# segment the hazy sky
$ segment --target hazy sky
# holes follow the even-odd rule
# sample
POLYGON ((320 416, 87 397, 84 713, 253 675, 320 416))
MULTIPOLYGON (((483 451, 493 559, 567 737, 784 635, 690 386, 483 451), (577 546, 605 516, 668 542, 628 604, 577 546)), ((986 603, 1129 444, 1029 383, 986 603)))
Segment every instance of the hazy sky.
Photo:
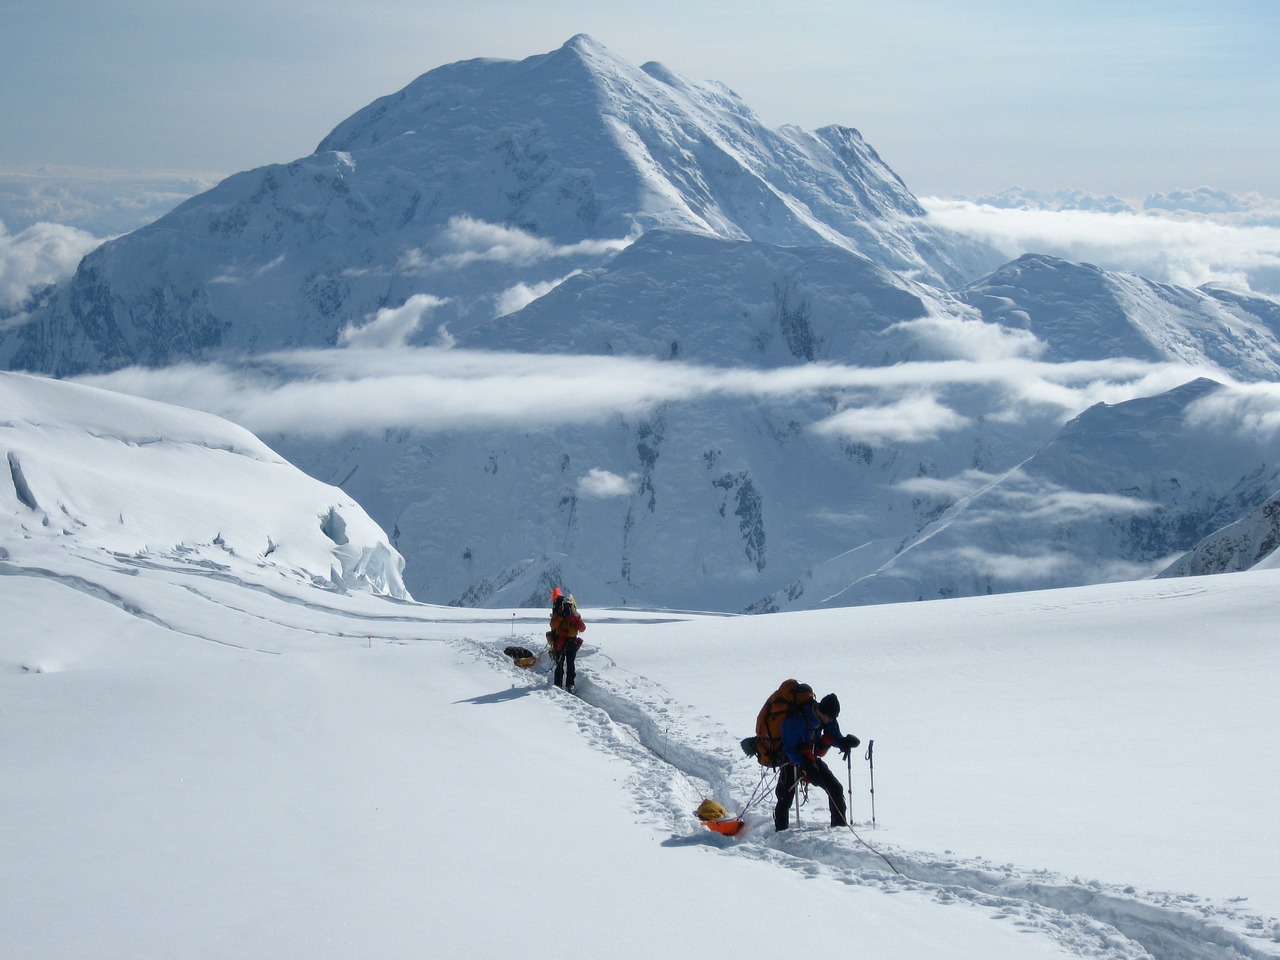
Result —
POLYGON ((723 81, 772 126, 790 122, 811 128, 834 122, 858 127, 916 194, 948 196, 1024 186, 1042 189, 1073 188, 1140 199, 1151 192, 1203 185, 1280 197, 1280 3, 1275 0, 920 0, 790 0, 651 0, 646 4, 604 4, 596 0, 548 0, 534 4, 495 0, 192 0, 7 0, 0 28, 0 171, 69 166, 221 175, 309 154, 331 128, 359 108, 441 64, 480 56, 518 59, 554 49, 582 31, 636 65, 654 59, 691 78, 723 81))

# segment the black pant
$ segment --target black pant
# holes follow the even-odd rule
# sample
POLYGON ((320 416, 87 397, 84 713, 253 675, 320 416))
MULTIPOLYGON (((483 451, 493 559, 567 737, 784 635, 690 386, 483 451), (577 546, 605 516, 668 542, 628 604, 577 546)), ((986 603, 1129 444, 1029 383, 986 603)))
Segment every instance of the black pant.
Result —
MULTIPOLYGON (((804 771, 810 783, 827 791, 831 825, 842 826, 847 824, 846 806, 842 784, 820 758, 805 762, 804 771)), ((776 793, 778 799, 774 814, 775 828, 782 831, 788 828, 790 808, 793 802, 800 771, 794 764, 784 763, 779 772, 776 793)))
POLYGON ((564 647, 555 654, 554 685, 559 686, 566 685, 569 689, 575 685, 576 669, 575 662, 577 650, 582 641, 575 639, 564 640, 564 647))

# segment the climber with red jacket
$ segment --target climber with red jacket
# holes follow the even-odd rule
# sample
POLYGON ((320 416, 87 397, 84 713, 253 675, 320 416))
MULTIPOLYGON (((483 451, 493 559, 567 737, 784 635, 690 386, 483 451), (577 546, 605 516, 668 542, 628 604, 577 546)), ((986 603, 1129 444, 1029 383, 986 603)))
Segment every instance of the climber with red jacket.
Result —
POLYGON ((555 664, 554 683, 558 687, 563 685, 569 692, 574 692, 576 675, 575 658, 583 642, 579 634, 585 631, 585 624, 578 612, 572 595, 565 595, 557 586, 552 593, 553 604, 547 640, 551 648, 555 664))

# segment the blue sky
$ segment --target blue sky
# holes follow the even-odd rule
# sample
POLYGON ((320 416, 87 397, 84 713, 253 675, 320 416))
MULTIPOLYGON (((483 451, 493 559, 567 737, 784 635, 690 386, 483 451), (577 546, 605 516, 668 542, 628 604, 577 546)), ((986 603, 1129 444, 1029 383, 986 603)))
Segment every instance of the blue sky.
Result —
POLYGON ((478 56, 521 58, 556 48, 582 31, 636 65, 654 59, 687 76, 727 83, 770 124, 795 123, 810 128, 836 122, 858 127, 917 195, 971 195, 1017 185, 1043 189, 1072 188, 1139 199, 1151 192, 1201 186, 1280 197, 1280 56, 1280 4, 1273 0, 1219 0, 1215 3, 1069 0, 899 0, 893 3, 735 0, 656 0, 644 5, 555 0, 532 4, 495 0, 370 0, 362 4, 324 0, 196 0, 178 5, 165 0, 15 0, 6 6, 0 48, 0 171, 77 167, 219 175, 307 155, 332 127, 356 110, 437 65, 478 56))

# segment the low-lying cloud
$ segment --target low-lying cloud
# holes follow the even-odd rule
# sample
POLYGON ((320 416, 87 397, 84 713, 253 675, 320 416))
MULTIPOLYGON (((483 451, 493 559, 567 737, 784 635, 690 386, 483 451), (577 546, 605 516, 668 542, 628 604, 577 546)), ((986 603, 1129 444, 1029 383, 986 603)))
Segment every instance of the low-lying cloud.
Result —
MULTIPOLYGON (((603 422, 611 417, 645 415, 660 406, 731 397, 789 404, 815 399, 813 428, 837 438, 916 442, 962 426, 975 401, 960 397, 982 387, 1005 417, 1053 417, 1063 422, 1096 402, 1114 402, 1161 393, 1207 372, 1181 365, 1118 359, 1055 364, 1020 358, 979 362, 960 360, 864 367, 817 363, 779 369, 723 368, 631 357, 579 357, 575 365, 550 368, 545 355, 419 347, 376 349, 354 344, 346 349, 280 352, 235 363, 186 364, 160 369, 130 368, 81 380, 126 393, 181 404, 221 415, 260 434, 289 433, 330 437, 398 428, 435 432, 481 429, 528 429, 603 422), (834 413, 819 412, 834 400, 838 405, 834 413)), ((407 315, 386 323, 386 343, 397 343, 415 318, 407 315)))
POLYGON ((361 324, 347 326, 339 334, 338 341, 341 346, 371 349, 384 349, 404 346, 411 335, 417 331, 427 313, 449 301, 427 294, 415 294, 399 307, 381 309, 361 324))
POLYGON ((989 243, 1010 260, 1027 253, 1039 253, 1098 265, 1105 269, 1135 273, 1153 280, 1191 287, 1215 282, 1272 296, 1280 295, 1280 225, 1232 222, 1240 218, 1163 212, 1156 208, 1144 213, 1111 210, 1012 208, 968 201, 925 197, 920 200, 934 220, 946 227, 989 243))
POLYGON ((518 283, 502 292, 496 299, 495 316, 504 316, 517 311, 545 295, 572 277, 580 275, 582 271, 576 270, 567 275, 541 283, 530 284, 518 283))
POLYGON ((888 441, 913 443, 935 439, 939 434, 956 430, 969 424, 971 420, 940 403, 932 394, 901 399, 895 402, 847 408, 814 425, 813 430, 822 435, 837 436, 847 440, 876 444, 888 441))
POLYGON ((493 224, 466 216, 453 216, 429 245, 409 250, 399 262, 399 272, 415 272, 427 270, 456 270, 480 262, 526 266, 550 260, 613 254, 634 242, 634 237, 601 240, 589 239, 570 244, 558 244, 552 240, 515 227, 493 224))
POLYGON ((1280 384, 1270 383, 1237 385, 1234 389, 1216 391, 1197 401, 1188 408, 1187 417, 1191 425, 1218 431, 1244 432, 1272 441, 1280 432, 1280 384))
POLYGON ((34 290, 55 282, 73 273, 80 260, 102 241, 77 228, 48 223, 37 223, 15 234, 9 233, 0 221, 0 308, 18 308, 34 290))
POLYGON ((623 498, 631 495, 635 488, 635 477, 624 477, 612 472, 599 468, 593 468, 577 482, 576 490, 577 496, 592 499, 600 499, 623 498))

